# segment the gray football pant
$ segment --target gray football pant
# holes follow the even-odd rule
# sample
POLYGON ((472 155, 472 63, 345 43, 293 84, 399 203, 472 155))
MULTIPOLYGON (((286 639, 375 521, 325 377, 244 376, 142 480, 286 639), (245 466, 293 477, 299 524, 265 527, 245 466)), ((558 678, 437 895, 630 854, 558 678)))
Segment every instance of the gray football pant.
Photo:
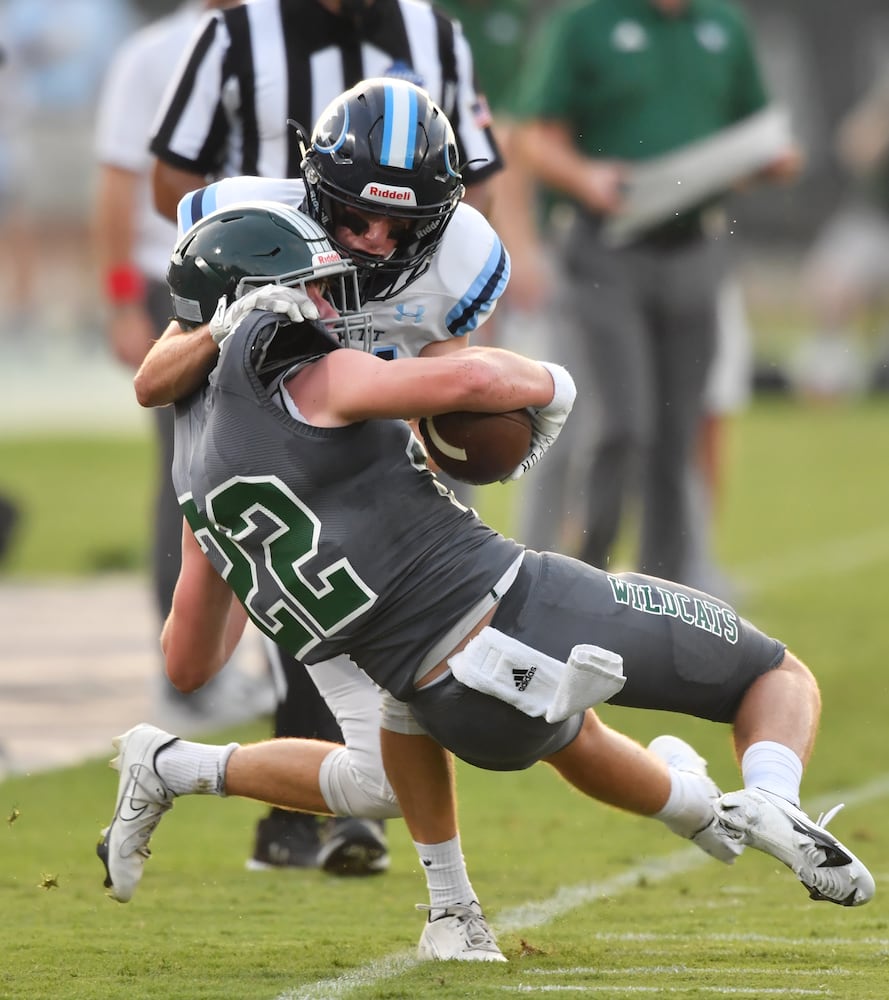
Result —
POLYGON ((530 474, 525 494, 521 540, 536 547, 566 549, 564 535, 553 537, 552 529, 567 508, 577 524, 577 543, 566 548, 593 565, 607 567, 626 514, 636 513, 639 520, 639 570, 681 582, 686 564, 688 535, 692 528, 687 477, 699 426, 705 382, 715 345, 717 283, 724 270, 724 244, 702 239, 671 248, 628 247, 616 249, 604 246, 594 228, 579 220, 564 249, 562 309, 555 319, 555 336, 563 342, 549 357, 565 358, 578 384, 578 403, 552 453, 530 474), (553 494, 556 484, 562 487, 561 499, 553 494))

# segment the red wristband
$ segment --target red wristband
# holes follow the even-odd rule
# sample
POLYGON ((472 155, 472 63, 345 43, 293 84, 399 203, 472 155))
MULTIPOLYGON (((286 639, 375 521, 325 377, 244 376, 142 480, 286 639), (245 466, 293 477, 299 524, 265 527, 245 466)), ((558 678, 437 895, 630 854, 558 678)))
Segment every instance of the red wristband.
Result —
POLYGON ((110 268, 106 274, 105 287, 107 300, 113 304, 130 304, 144 301, 145 295, 145 279, 139 270, 132 264, 110 268))

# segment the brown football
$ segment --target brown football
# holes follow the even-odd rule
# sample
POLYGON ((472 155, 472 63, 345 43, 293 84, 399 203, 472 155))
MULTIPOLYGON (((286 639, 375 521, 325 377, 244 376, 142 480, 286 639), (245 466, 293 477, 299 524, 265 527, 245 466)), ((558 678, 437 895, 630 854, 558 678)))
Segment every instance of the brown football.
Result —
POLYGON ((511 474, 527 455, 530 448, 532 425, 530 414, 525 408, 502 413, 482 413, 459 411, 419 419, 419 428, 430 457, 449 476, 466 483, 480 485, 496 482, 511 474))

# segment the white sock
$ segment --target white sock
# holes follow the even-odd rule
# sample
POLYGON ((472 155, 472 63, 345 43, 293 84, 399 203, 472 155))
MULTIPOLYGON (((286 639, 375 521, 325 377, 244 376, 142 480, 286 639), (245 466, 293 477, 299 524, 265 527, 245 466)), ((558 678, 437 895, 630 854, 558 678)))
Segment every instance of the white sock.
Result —
POLYGON ((666 804, 653 817, 662 821, 674 832, 686 838, 692 837, 707 825, 713 817, 713 809, 710 783, 694 773, 670 767, 669 771, 671 779, 671 790, 666 804))
POLYGON ((478 899, 469 880, 458 833, 452 840, 430 845, 414 842, 427 882, 430 904, 434 909, 430 916, 431 920, 441 915, 434 910, 454 904, 467 904, 478 899))
POLYGON ((773 793, 799 806, 800 802, 800 787, 803 771, 802 761, 791 749, 782 744, 771 741, 759 741, 749 746, 742 757, 741 768, 745 788, 759 788, 773 793))
POLYGON ((225 772, 229 758, 239 744, 231 743, 225 746, 202 744, 179 739, 156 753, 154 765, 158 774, 174 795, 203 794, 225 795, 225 772))

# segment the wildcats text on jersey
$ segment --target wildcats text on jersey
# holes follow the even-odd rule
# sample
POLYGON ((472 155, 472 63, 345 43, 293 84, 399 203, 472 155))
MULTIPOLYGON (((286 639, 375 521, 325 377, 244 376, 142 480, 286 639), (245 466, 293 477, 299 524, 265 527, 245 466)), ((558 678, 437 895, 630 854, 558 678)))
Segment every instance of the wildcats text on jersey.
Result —
POLYGON ((633 582, 608 574, 615 602, 649 614, 666 616, 678 619, 691 626, 721 637, 730 644, 736 644, 739 637, 738 616, 730 609, 707 599, 704 595, 695 596, 660 585, 633 582))

